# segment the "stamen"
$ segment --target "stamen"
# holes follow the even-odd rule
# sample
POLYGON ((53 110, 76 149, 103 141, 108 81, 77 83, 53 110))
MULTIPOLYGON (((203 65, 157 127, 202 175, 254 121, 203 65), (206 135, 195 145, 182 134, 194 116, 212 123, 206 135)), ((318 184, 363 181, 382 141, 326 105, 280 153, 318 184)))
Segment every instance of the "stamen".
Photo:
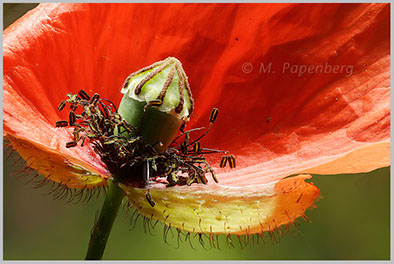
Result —
POLYGON ((60 120, 62 121, 57 121, 55 124, 56 127, 64 127, 68 126, 68 122, 64 120, 60 120))
POLYGON ((90 106, 85 106, 84 108, 84 112, 87 117, 91 117, 92 115, 91 111, 90 106))
POLYGON ((146 147, 145 148, 150 155, 156 155, 157 153, 157 151, 150 145, 146 145, 146 147))
POLYGON ((188 151, 187 146, 185 142, 182 142, 180 146, 181 150, 181 153, 184 154, 188 154, 188 151))
POLYGON ((201 157, 196 157, 192 158, 193 162, 198 163, 205 163, 206 162, 205 158, 201 157))
MULTIPOLYGON (((187 182, 186 184, 189 186, 196 180, 196 173, 194 172, 187 182)), ((189 173, 189 177, 190 175, 192 173, 189 173)))
POLYGON ((232 155, 231 154, 228 158, 229 163, 230 167, 231 168, 235 168, 236 166, 235 157, 232 155))
POLYGON ((190 133, 188 131, 186 134, 185 132, 185 137, 184 142, 187 147, 189 144, 190 137, 190 133))
POLYGON ((154 207, 156 203, 154 202, 152 198, 150 192, 149 194, 149 189, 147 193, 146 192, 146 197, 149 204, 153 207, 154 207))
POLYGON ((110 115, 109 117, 109 113, 105 105, 100 101, 99 102, 99 103, 102 108, 102 112, 104 112, 104 117, 107 119, 109 119, 110 115))
POLYGON ((215 170, 210 169, 210 174, 211 172, 212 177, 216 183, 220 183, 219 182, 214 171, 215 170))
POLYGON ((210 120, 209 118, 210 123, 214 123, 218 115, 218 110, 217 108, 213 108, 212 113, 211 111, 210 120))
POLYGON ((193 146, 193 150, 195 154, 200 154, 201 150, 200 142, 196 142, 193 146))
POLYGON ((206 178, 204 172, 200 173, 202 172, 198 173, 199 178, 203 184, 207 184, 208 180, 206 178))
POLYGON ((178 178, 175 172, 170 173, 167 177, 167 179, 171 186, 172 185, 176 185, 178 182, 178 178))
POLYGON ((69 114, 69 122, 70 126, 74 125, 74 124, 76 120, 76 116, 74 112, 75 111, 70 111, 69 114))
POLYGON ((75 141, 71 141, 73 142, 67 142, 66 144, 66 148, 69 148, 77 146, 77 142, 75 141))
POLYGON ((90 96, 83 90, 81 89, 78 93, 79 96, 83 99, 88 101, 90 100, 90 96))
POLYGON ((223 153, 227 154, 229 153, 228 151, 218 150, 205 148, 201 148, 203 149, 201 150, 203 154, 207 154, 218 153, 223 153))
POLYGON ((227 156, 223 156, 220 162, 220 168, 224 168, 226 166, 228 158, 227 156))
POLYGON ((79 138, 79 132, 78 131, 74 131, 73 133, 74 137, 74 141, 77 142, 78 142, 79 138))
POLYGON ((172 143, 175 143, 177 140, 178 139, 182 136, 186 134, 191 132, 200 130, 205 129, 207 128, 204 127, 199 127, 201 128, 197 128, 182 132, 181 130, 182 133, 174 139, 172 143))
POLYGON ((103 100, 109 103, 110 103, 110 104, 114 109, 116 114, 117 113, 118 113, 117 107, 115 106, 113 102, 105 98, 103 98, 99 100, 99 102, 103 101, 103 100))
POLYGON ((92 97, 90 101, 91 106, 92 105, 96 105, 98 100, 100 96, 98 93, 95 93, 92 97))
POLYGON ((61 111, 63 108, 64 110, 64 108, 66 104, 67 103, 63 100, 59 105, 58 107, 58 111, 61 111))

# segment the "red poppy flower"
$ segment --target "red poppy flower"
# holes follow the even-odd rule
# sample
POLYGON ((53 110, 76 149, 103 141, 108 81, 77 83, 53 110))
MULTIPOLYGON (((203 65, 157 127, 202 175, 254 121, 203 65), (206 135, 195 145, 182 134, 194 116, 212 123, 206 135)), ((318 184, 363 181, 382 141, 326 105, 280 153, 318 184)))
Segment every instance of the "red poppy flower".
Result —
MULTIPOLYGON (((195 109, 187 128, 206 126, 211 109, 216 106, 220 111, 219 118, 210 132, 201 142, 204 146, 228 150, 237 157, 236 170, 217 169, 218 185, 211 181, 205 186, 176 187, 149 190, 157 204, 153 209, 143 197, 146 190, 125 188, 131 201, 143 215, 190 232, 249 234, 272 230, 303 215, 319 195, 318 187, 305 181, 311 173, 324 174, 359 173, 390 165, 390 29, 390 11, 387 4, 100 4, 42 4, 4 31, 4 134, 29 165, 48 178, 72 188, 94 188, 106 185, 110 173, 90 145, 66 149, 64 144, 72 138, 70 130, 55 128, 53 123, 65 117, 66 113, 59 113, 56 108, 66 93, 83 89, 91 93, 96 92, 118 104, 122 96, 119 89, 129 73, 169 56, 174 56, 181 61, 188 76, 195 101, 195 109)), ((209 161, 218 167, 220 156, 211 156, 209 161)))

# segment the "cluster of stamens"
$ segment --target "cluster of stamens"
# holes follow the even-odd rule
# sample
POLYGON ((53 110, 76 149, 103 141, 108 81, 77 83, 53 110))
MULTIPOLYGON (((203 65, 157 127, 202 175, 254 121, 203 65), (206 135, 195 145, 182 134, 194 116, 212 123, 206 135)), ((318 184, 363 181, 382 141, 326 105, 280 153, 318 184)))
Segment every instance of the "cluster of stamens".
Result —
MULTIPOLYGON (((146 187, 150 181, 165 183, 167 187, 178 185, 190 185, 194 183, 207 184, 206 174, 210 173, 214 181, 218 184, 218 180, 213 169, 204 157, 205 154, 218 153, 225 153, 220 163, 221 169, 228 163, 231 169, 235 167, 235 158, 226 151, 202 148, 199 140, 209 132, 218 115, 218 109, 214 108, 210 116, 208 128, 198 128, 184 131, 184 124, 180 129, 181 133, 163 153, 158 153, 155 148, 156 144, 162 146, 161 141, 154 144, 146 144, 144 139, 140 134, 140 129, 128 124, 119 114, 114 104, 107 99, 101 97, 97 93, 90 97, 85 91, 81 90, 76 94, 67 93, 68 99, 60 103, 58 110, 64 109, 66 103, 70 104, 69 120, 56 121, 56 127, 63 127, 70 126, 74 127, 74 140, 65 144, 67 148, 76 146, 80 140, 82 148, 86 140, 93 144, 93 148, 114 175, 119 175, 123 171, 135 167, 146 165, 146 169, 144 181, 141 187, 146 187), (195 140, 191 140, 190 133, 203 129, 207 130, 195 140), (177 141, 183 138, 182 142, 177 141)), ((154 203, 147 192, 147 199, 153 207, 154 203)), ((132 178, 125 181, 132 182, 132 178)), ((149 102, 144 109, 149 105, 149 102)))
MULTIPOLYGON (((220 153, 228 154, 228 152, 214 149, 202 148, 199 140, 205 136, 209 131, 216 119, 218 114, 218 109, 214 108, 211 113, 209 121, 209 126, 204 133, 194 140, 191 140, 190 133, 195 131, 205 129, 203 128, 198 128, 186 131, 181 128, 181 134, 173 141, 168 149, 163 153, 165 173, 167 175, 168 186, 179 185, 190 185, 196 182, 206 184, 208 181, 205 176, 206 173, 210 173, 214 181, 218 184, 218 180, 213 169, 204 157, 205 154, 220 153), (179 144, 177 140, 183 137, 185 139, 179 144), (181 176, 186 174, 188 176, 181 176)), ((219 166, 223 169, 226 165, 227 161, 229 161, 230 168, 235 168, 235 159, 233 155, 228 156, 224 155, 219 166)))

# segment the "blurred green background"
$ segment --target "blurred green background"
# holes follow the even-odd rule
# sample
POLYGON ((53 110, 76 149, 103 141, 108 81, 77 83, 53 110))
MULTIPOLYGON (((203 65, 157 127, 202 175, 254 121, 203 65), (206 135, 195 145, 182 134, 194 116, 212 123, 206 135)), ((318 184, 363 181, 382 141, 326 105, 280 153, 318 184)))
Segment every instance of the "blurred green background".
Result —
MULTIPOLYGON (((390 168, 382 168, 369 173, 324 176, 314 175, 312 182, 320 188, 322 197, 316 204, 318 208, 306 212, 312 224, 299 219, 299 234, 285 234, 278 245, 270 242, 266 245, 254 245, 241 250, 239 246, 228 248, 225 236, 220 236, 219 241, 221 250, 213 249, 207 251, 200 246, 197 238, 191 239, 195 250, 191 248, 188 242, 182 242, 177 249, 177 239, 168 234, 168 241, 172 246, 165 244, 162 237, 163 225, 158 223, 152 236, 145 232, 140 218, 134 230, 130 231, 129 217, 121 210, 113 228, 104 256, 108 260, 200 260, 390 260, 390 168)), ((68 204, 63 200, 53 200, 51 195, 41 195, 48 192, 48 188, 34 189, 34 184, 25 184, 28 180, 19 180, 11 173, 18 170, 18 166, 10 167, 17 155, 13 154, 10 159, 4 160, 4 219, 3 256, 5 260, 77 260, 84 259, 94 219, 103 202, 103 197, 92 199, 87 205, 79 204, 68 204)), ((4 28, 30 9, 36 4, 4 4, 4 28)), ((237 239, 233 238, 234 244, 238 245, 237 239)))

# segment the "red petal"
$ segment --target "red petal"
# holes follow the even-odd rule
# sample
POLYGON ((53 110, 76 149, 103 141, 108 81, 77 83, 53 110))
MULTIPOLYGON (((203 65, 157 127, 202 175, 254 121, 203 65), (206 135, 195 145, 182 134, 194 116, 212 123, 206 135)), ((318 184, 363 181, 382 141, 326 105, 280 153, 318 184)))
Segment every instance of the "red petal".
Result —
MULTIPOLYGON (((162 5, 142 4, 42 4, 4 31, 4 131, 13 138, 66 157, 72 157, 93 168, 105 177, 108 172, 93 151, 87 148, 66 149, 62 146, 70 136, 66 130, 53 128, 54 121, 65 118, 65 113, 59 114, 56 109, 65 94, 83 89, 91 93, 97 92, 118 104, 121 98, 120 87, 129 73, 166 57, 173 56, 181 60, 188 76, 196 102, 194 115, 188 127, 206 126, 211 109, 217 106, 220 110, 219 117, 208 136, 202 140, 203 146, 228 150, 237 157, 237 169, 218 174, 220 186, 210 185, 205 188, 210 195, 215 194, 215 188, 273 183, 288 175, 302 172, 323 173, 363 172, 389 165, 390 123, 390 12, 388 4, 169 4, 162 5), (300 75, 284 69, 284 65, 321 65, 354 67, 351 75, 346 72, 306 73, 300 75), (271 61, 271 73, 264 71, 271 61)), ((318 197, 318 190, 298 177, 304 183, 302 191, 288 189, 290 200, 284 199, 277 208, 282 211, 293 209, 297 217, 318 197), (294 202, 301 193, 309 194, 308 206, 300 208, 294 202)), ((168 194, 181 188, 168 188, 168 194)), ((220 157, 213 157, 212 161, 217 163, 220 157)), ((275 219, 282 219, 277 212, 275 219)), ((285 193, 275 189, 278 194, 285 193)), ((285 179, 278 182, 289 182, 285 179)))
MULTIPOLYGON (((262 183, 329 162, 361 147, 379 142, 389 142, 389 77, 389 4, 257 5, 234 4, 220 5, 184 4, 159 5, 89 4, 43 4, 4 32, 4 54, 5 112, 14 110, 22 116, 33 110, 17 105, 8 97, 11 92, 20 95, 52 124, 61 117, 55 110, 66 92, 75 92, 82 88, 90 92, 98 92, 118 103, 121 94, 116 91, 130 72, 170 55, 178 58, 184 63, 196 100, 196 110, 190 126, 204 126, 213 106, 220 108, 219 120, 204 141, 206 146, 229 150, 237 156, 239 171, 220 176, 222 184, 232 184, 234 175, 242 176, 254 171, 259 172, 243 184, 262 183), (277 74, 257 73, 261 63, 273 63, 272 68, 280 69, 285 62, 298 65, 354 65, 353 75, 348 77, 343 74, 305 74, 300 77, 288 72, 277 74), (241 66, 248 61, 256 68, 250 73, 244 73, 241 66)), ((372 165, 361 170, 354 166, 354 173, 389 165, 387 160, 377 165, 372 157, 372 165)), ((10 120, 6 115, 4 119, 4 131, 15 133, 10 120)), ((32 132, 17 131, 22 136, 29 137, 32 132)), ((81 158, 88 159, 80 153, 81 158)))
POLYGON ((36 170, 46 178, 66 186, 69 188, 90 189, 107 185, 106 177, 102 175, 93 167, 92 167, 87 163, 66 155, 50 149, 46 146, 39 145, 33 141, 15 137, 11 133, 7 136, 11 142, 14 149, 25 159, 28 166, 36 170))

